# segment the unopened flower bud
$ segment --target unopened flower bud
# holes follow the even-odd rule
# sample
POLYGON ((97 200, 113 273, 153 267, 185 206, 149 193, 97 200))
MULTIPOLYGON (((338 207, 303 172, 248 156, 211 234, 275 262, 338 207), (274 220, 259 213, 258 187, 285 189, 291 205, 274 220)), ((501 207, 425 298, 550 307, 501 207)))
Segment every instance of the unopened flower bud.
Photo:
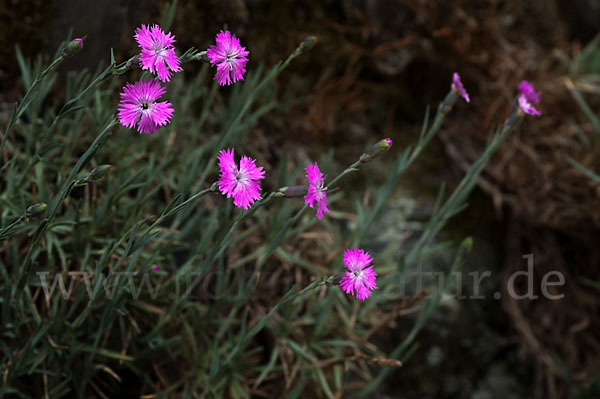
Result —
POLYGON ((26 216, 29 217, 41 214, 42 213, 47 209, 47 204, 42 202, 29 206, 26 210, 26 216))
POLYGON ((308 191, 308 187, 306 186, 292 186, 288 187, 284 187, 279 189, 278 192, 282 193, 284 197, 289 197, 287 198, 296 197, 302 197, 306 195, 308 191))
POLYGON ((469 251, 472 249, 473 245, 473 238, 471 237, 466 237, 468 238, 464 239, 461 245, 465 250, 469 251))
POLYGON ((309 50, 316 44, 317 40, 318 39, 314 36, 308 36, 302 41, 299 47, 300 47, 300 51, 304 51, 309 50))
POLYGON ((293 54, 295 56, 297 56, 311 49, 316 44, 317 38, 314 36, 308 36, 300 43, 293 54))
POLYGON ((91 175, 91 179, 94 180, 98 180, 100 179, 107 174, 109 170, 112 166, 108 164, 104 164, 97 167, 92 170, 91 175))
POLYGON ((77 53, 82 49, 84 44, 83 39, 79 38, 78 38, 71 40, 67 45, 62 51, 62 56, 66 58, 71 56, 77 53))
POLYGON ((361 163, 366 163, 371 161, 390 149, 392 145, 392 139, 386 138, 379 141, 373 146, 363 154, 361 155, 360 159, 359 159, 361 163))

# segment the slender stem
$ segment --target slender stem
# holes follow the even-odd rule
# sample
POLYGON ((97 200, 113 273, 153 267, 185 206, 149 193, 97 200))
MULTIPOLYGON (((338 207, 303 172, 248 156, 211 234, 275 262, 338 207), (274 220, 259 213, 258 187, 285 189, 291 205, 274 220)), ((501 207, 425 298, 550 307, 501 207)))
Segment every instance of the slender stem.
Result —
MULTIPOLYGON (((435 135, 442 125, 446 115, 449 113, 452 108, 453 102, 451 100, 455 94, 451 91, 446 97, 446 98, 438 107, 434 121, 432 125, 422 137, 416 145, 406 163, 406 167, 412 163, 420 154, 429 142, 435 135)), ((336 177, 327 184, 328 189, 333 188, 338 181, 344 176, 352 172, 358 171, 361 164, 360 160, 349 166, 336 177)))
POLYGON ((53 218, 55 213, 62 202, 77 181, 74 177, 83 167, 102 145, 106 136, 110 133, 110 129, 117 123, 111 116, 111 118, 84 154, 79 159, 70 173, 58 194, 54 198, 49 207, 46 216, 35 231, 28 251, 22 266, 22 273, 18 283, 15 295, 22 292, 28 277, 31 269, 33 252, 53 218))
MULTIPOLYGON (((266 88, 268 83, 272 81, 288 66, 291 61, 303 52, 306 46, 305 42, 302 42, 288 57, 282 64, 281 60, 252 91, 249 96, 249 100, 244 105, 240 112, 236 116, 234 120, 229 124, 227 128, 220 136, 220 138, 217 144, 217 148, 221 148, 225 146, 230 136, 235 130, 241 121, 253 104, 256 97, 266 88)), ((203 173, 199 179, 198 184, 203 184, 208 175, 212 170, 214 166, 216 158, 211 158, 205 168, 203 173)))
MULTIPOLYGON (((307 293, 312 290, 321 287, 327 283, 323 280, 319 279, 319 280, 314 281, 299 291, 295 292, 289 292, 276 303, 271 309, 268 314, 263 317, 258 324, 245 335, 240 345, 235 348, 224 361, 224 364, 228 364, 232 360, 237 353, 248 345, 253 337, 260 332, 278 309, 283 305, 307 293)), ((237 304, 233 307, 235 312, 241 306, 237 304)))
POLYGON ((193 195, 185 201, 177 206, 170 210, 165 210, 142 234, 138 240, 139 241, 145 238, 150 232, 154 228, 158 225, 167 217, 188 206, 191 202, 204 196, 214 191, 214 185, 209 188, 201 191, 193 195))
POLYGON ((54 60, 48 67, 38 74, 33 82, 25 94, 19 105, 14 108, 8 123, 5 129, 4 134, 0 143, 0 154, 2 154, 8 136, 13 125, 28 107, 35 93, 38 89, 38 87, 45 77, 52 72, 64 61, 65 57, 62 54, 54 60))
POLYGON ((475 161, 457 187, 439 209, 432 217, 427 228, 419 239, 406 258, 405 265, 409 265, 420 259, 423 249, 437 234, 445 224, 447 220, 461 208, 466 198, 471 192, 475 186, 479 176, 488 161, 496 151, 507 136, 516 125, 512 123, 506 123, 500 132, 495 135, 492 141, 485 150, 483 154, 475 161))
POLYGON ((218 258, 224 251, 228 245, 232 235, 240 223, 246 219, 254 213, 258 209, 270 202, 274 197, 279 197, 283 195, 278 192, 272 192, 264 199, 258 202, 249 210, 240 214, 216 247, 217 251, 212 255, 207 256, 205 264, 205 269, 212 263, 214 259, 218 258))
POLYGON ((333 179, 327 184, 327 188, 329 189, 333 188, 338 181, 344 176, 352 172, 357 171, 361 163, 360 161, 357 161, 348 167, 337 176, 333 179))
POLYGON ((0 228, 0 240, 7 236, 10 231, 17 227, 25 218, 24 216, 21 216, 4 228, 0 228))
MULTIPOLYGON (((65 103, 61 108, 49 128, 45 130, 36 153, 29 161, 25 171, 24 176, 43 158, 40 153, 46 146, 53 133, 58 121, 60 120, 76 109, 76 105, 91 89, 112 77, 121 75, 136 66, 140 55, 136 55, 118 65, 113 62, 102 72, 84 89, 76 96, 65 103)), ((16 113, 15 121, 21 114, 20 108, 25 104, 29 94, 32 90, 33 86, 38 84, 42 77, 51 72, 62 60, 62 56, 54 61, 45 71, 40 74, 24 98, 16 113)), ((190 49, 180 57, 181 62, 186 62, 199 60, 204 61, 203 57, 206 53, 206 51, 199 52, 192 56, 185 56, 194 50, 190 49)), ((9 125, 0 146, 0 153, 1 155, 5 139, 8 134, 8 129, 13 125, 9 125)))

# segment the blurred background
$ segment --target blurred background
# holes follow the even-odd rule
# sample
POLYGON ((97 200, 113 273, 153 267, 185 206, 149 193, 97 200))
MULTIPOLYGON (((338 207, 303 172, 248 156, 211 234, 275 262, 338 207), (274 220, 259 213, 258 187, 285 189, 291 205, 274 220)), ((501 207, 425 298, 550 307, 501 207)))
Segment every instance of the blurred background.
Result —
MULTIPOLYGON (((180 1, 172 27, 180 53, 189 47, 208 48, 218 30, 227 28, 234 32, 250 52, 249 71, 261 64, 272 65, 289 54, 304 37, 315 34, 319 42, 308 56, 298 58, 277 80, 280 93, 290 100, 277 113, 265 115, 253 129, 259 151, 276 156, 280 153, 324 155, 334 151, 336 163, 351 164, 366 144, 390 136, 397 148, 414 141, 428 104, 434 106, 447 94, 452 73, 458 70, 471 97, 471 104, 458 103, 436 140, 401 183, 404 201, 390 205, 386 239, 403 239, 398 232, 405 229, 392 223, 419 223, 425 221, 438 188, 443 181, 456 184, 484 147, 490 130, 509 115, 519 81, 530 80, 541 93, 541 118, 529 118, 502 146, 481 177, 468 209, 456 217, 446 230, 446 237, 474 237, 474 249, 467 261, 466 270, 492 270, 492 275, 481 287, 485 300, 450 301, 438 310, 420 335, 419 347, 405 367, 395 371, 380 394, 384 397, 510 398, 545 397, 600 397, 600 183, 585 175, 572 160, 600 174, 599 133, 600 56, 596 35, 600 30, 600 0, 373 0, 323 1, 209 0, 200 2, 180 1), (557 270, 565 275, 564 299, 513 300, 506 295, 496 301, 490 294, 502 290, 510 273, 526 269, 525 254, 534 254, 534 285, 537 291, 543 274, 557 270), (403 214, 409 206, 409 221, 395 217, 394 210, 403 214)), ((131 34, 138 25, 160 21, 164 0, 30 1, 5 0, 0 5, 0 102, 3 121, 8 115, 9 105, 21 98, 23 88, 14 49, 17 43, 26 59, 41 55, 47 60, 72 29, 72 37, 86 37, 83 52, 60 67, 64 70, 87 68, 95 70, 100 63, 108 64, 111 46, 118 60, 125 60, 137 51, 131 34)), ((391 341, 408 331, 411 323, 402 321, 380 337, 391 341)), ((351 181, 362 188, 381 183, 383 177, 364 175, 351 181)), ((189 64, 182 75, 191 79, 201 66, 189 64)), ((378 172, 385 176, 385 163, 378 172)))

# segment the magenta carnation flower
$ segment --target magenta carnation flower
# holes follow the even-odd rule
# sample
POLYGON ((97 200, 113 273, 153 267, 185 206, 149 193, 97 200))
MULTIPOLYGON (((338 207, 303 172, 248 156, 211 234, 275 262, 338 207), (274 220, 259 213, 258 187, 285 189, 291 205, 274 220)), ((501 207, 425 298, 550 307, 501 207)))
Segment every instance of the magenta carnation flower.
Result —
POLYGON ((162 126, 167 124, 172 117, 174 112, 171 102, 156 102, 165 92, 165 88, 161 86, 160 82, 153 80, 143 82, 128 83, 124 86, 123 91, 120 95, 121 99, 118 109, 118 116, 121 124, 129 128, 132 128, 137 125, 137 130, 141 133, 149 134, 155 132, 162 126))
POLYGON ((540 99, 540 92, 535 92, 532 84, 527 81, 522 81, 519 86, 519 94, 518 99, 519 107, 524 113, 537 116, 541 116, 541 112, 536 109, 533 105, 539 103, 540 99))
POLYGON ((243 79, 243 76, 246 71, 245 67, 248 60, 249 51, 240 45, 239 39, 228 31, 222 31, 216 35, 216 45, 209 46, 207 53, 212 66, 217 65, 217 71, 214 80, 218 80, 220 85, 229 85, 243 79))
POLYGON ((371 295, 373 290, 377 289, 376 282, 377 273, 375 273, 373 266, 370 266, 372 259, 367 252, 361 249, 352 248, 345 251, 344 256, 344 262, 345 266, 348 270, 340 282, 341 288, 348 294, 355 295, 357 299, 363 301, 371 295))
POLYGON ((464 98, 464 99, 468 104, 470 101, 469 96, 461 81, 459 74, 455 72, 453 75, 453 82, 451 86, 451 88, 457 92, 460 96, 464 98))
POLYGON ((233 197, 235 206, 246 209, 247 210, 257 200, 262 198, 259 192, 260 189, 259 180, 264 179, 265 172, 262 167, 256 167, 255 160, 243 155, 240 162, 240 167, 238 168, 234 160, 234 148, 229 149, 220 151, 218 157, 221 175, 217 184, 222 194, 227 196, 227 198, 233 197))
POLYGON ((320 172, 317 162, 309 164, 306 168, 306 175, 309 185, 307 194, 304 196, 306 205, 307 203, 312 209, 316 200, 317 204, 317 210, 316 215, 319 220, 323 218, 323 213, 328 213, 330 212, 327 206, 326 186, 324 188, 324 175, 320 172))
POLYGON ((158 75, 159 79, 164 82, 170 80, 172 73, 182 71, 179 59, 175 53, 173 44, 175 41, 175 37, 171 33, 165 34, 157 24, 150 27, 143 24, 141 28, 137 28, 134 36, 141 50, 140 61, 141 68, 149 71, 158 75))

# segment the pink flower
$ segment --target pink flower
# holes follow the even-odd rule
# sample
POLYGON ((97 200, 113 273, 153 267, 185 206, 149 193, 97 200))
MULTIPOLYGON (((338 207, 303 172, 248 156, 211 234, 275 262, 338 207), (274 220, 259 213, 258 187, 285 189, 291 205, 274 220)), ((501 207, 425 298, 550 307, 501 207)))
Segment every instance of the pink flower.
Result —
POLYGON ((518 102, 520 110, 525 113, 531 115, 540 116, 541 112, 536 109, 533 105, 539 103, 540 99, 540 92, 535 92, 532 84, 527 81, 522 81, 519 86, 519 91, 518 102))
POLYGON ((214 80, 218 80, 220 85, 229 85, 243 79, 243 75, 246 71, 245 67, 248 60, 249 51, 240 45, 239 39, 228 31, 221 31, 216 37, 216 45, 209 46, 207 53, 212 66, 217 65, 217 71, 214 80))
POLYGON ((312 210, 315 200, 317 203, 317 211, 316 215, 319 220, 323 218, 323 213, 328 213, 330 212, 327 206, 327 197, 325 193, 327 189, 324 185, 324 175, 320 172, 317 162, 309 164, 306 168, 306 175, 309 185, 307 194, 304 196, 305 200, 305 204, 308 204, 312 210))
POLYGON ((118 116, 122 125, 131 128, 137 125, 137 130, 141 133, 149 134, 155 132, 162 126, 167 124, 172 117, 174 112, 171 102, 156 102, 165 92, 165 88, 162 87, 158 81, 152 80, 142 82, 128 83, 124 86, 119 107, 118 116))
POLYGON ((361 249, 352 248, 345 251, 344 256, 344 262, 345 266, 348 270, 340 282, 341 288, 348 294, 355 295, 356 298, 363 301, 371 295, 373 290, 377 289, 376 282, 377 273, 375 273, 373 266, 369 266, 372 261, 372 259, 367 252, 361 249))
POLYGON ((255 160, 243 155, 240 162, 240 167, 238 168, 234 160, 234 148, 220 151, 218 157, 221 176, 217 183, 220 190, 223 195, 227 195, 227 198, 233 197, 235 206, 246 209, 247 210, 257 200, 262 198, 259 192, 260 189, 259 180, 264 179, 265 172, 262 167, 256 167, 255 160))
POLYGON ((160 271, 160 267, 157 265, 153 265, 153 270, 156 271, 160 271))
POLYGON ((137 28, 134 36, 141 50, 140 61, 141 68, 149 71, 158 75, 159 79, 164 82, 170 80, 172 73, 182 71, 179 59, 175 53, 173 44, 176 40, 171 33, 165 34, 158 25, 149 26, 143 25, 141 28, 137 28))
POLYGON ((453 75, 453 82, 451 86, 451 88, 457 92, 460 96, 464 98, 464 99, 468 104, 470 101, 469 96, 461 81, 459 74, 455 72, 453 75))

